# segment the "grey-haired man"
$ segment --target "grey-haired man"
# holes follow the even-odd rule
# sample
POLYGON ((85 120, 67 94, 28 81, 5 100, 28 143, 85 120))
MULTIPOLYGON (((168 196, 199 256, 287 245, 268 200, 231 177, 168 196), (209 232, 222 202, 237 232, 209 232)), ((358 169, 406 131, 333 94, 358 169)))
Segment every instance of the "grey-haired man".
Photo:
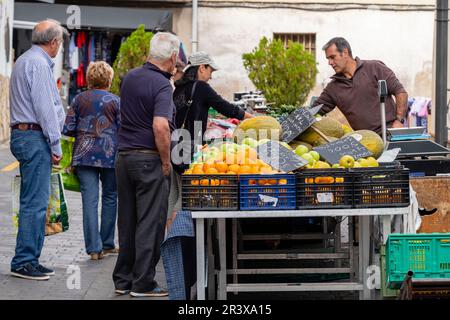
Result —
POLYGON ((151 41, 149 59, 142 67, 134 69, 124 77, 121 87, 121 125, 118 136, 118 153, 116 163, 116 172, 118 191, 118 210, 119 254, 113 274, 116 294, 128 294, 135 297, 153 297, 168 296, 167 291, 159 287, 155 280, 156 266, 160 258, 160 247, 163 242, 168 202, 170 169, 170 134, 173 127, 175 109, 172 99, 171 73, 176 65, 180 42, 176 36, 168 33, 161 32, 154 35, 151 41))
POLYGON ((45 231, 46 211, 50 194, 50 179, 52 163, 57 165, 62 157, 60 139, 65 117, 64 111, 53 74, 53 63, 52 58, 56 57, 63 39, 63 34, 68 32, 54 20, 45 20, 35 26, 32 33, 33 46, 17 59, 11 77, 10 92, 11 138, 10 145, 11 151, 20 164, 21 185, 20 194, 19 224, 14 258, 11 263, 11 274, 18 277, 35 280, 47 280, 55 272, 39 264, 39 259, 44 241, 45 231))

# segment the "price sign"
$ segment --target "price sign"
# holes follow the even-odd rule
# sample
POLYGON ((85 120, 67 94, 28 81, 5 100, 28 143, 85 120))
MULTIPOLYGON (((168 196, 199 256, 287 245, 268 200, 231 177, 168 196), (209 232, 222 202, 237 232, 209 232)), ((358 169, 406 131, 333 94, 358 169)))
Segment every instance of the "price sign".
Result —
POLYGON ((344 138, 313 148, 313 150, 318 152, 322 157, 330 163, 333 164, 339 163, 340 158, 345 155, 350 155, 356 160, 360 158, 368 157, 372 155, 372 153, 354 138, 351 136, 349 136, 344 138))
POLYGON ((286 117, 281 121, 282 131, 282 141, 289 143, 290 142, 307 129, 317 120, 306 107, 301 107, 294 111, 286 117))
POLYGON ((270 165, 274 168, 281 171, 285 172, 289 172, 302 167, 308 164, 306 160, 298 156, 291 150, 285 147, 276 141, 269 141, 258 146, 257 150, 259 159, 260 159, 270 165))

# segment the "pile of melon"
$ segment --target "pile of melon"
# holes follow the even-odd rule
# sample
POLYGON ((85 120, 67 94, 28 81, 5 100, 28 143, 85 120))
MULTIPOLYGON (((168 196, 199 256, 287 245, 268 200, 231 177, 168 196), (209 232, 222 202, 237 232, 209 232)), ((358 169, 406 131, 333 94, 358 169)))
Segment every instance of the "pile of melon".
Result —
MULTIPOLYGON (((384 147, 383 139, 376 133, 369 130, 362 130, 354 131, 349 127, 330 117, 323 116, 317 117, 317 121, 312 126, 320 131, 332 141, 348 136, 352 136, 369 150, 374 158, 378 158, 382 154, 384 147)), ((279 140, 281 136, 282 131, 280 123, 274 118, 269 116, 258 116, 242 121, 236 129, 233 135, 238 141, 247 137, 253 138, 257 140, 264 138, 275 140, 279 140)), ((300 144, 307 146, 310 150, 314 147, 327 143, 315 130, 309 128, 288 144, 294 149, 300 144)))

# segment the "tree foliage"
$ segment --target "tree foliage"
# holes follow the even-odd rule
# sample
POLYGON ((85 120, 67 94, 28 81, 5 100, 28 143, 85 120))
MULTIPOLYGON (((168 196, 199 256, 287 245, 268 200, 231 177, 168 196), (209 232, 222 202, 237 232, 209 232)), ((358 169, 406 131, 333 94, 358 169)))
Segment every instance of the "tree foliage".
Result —
POLYGON ((147 59, 150 46, 150 41, 153 36, 153 32, 146 32, 144 24, 139 26, 121 45, 116 59, 113 65, 114 72, 114 76, 111 89, 111 92, 118 95, 120 94, 120 85, 121 81, 128 71, 134 68, 141 66, 147 59))
POLYGON ((314 86, 317 69, 315 59, 312 54, 305 50, 302 44, 290 41, 286 49, 281 40, 275 39, 270 41, 264 36, 260 41, 258 46, 250 53, 243 54, 243 61, 245 69, 249 72, 249 77, 257 89, 263 91, 265 97, 268 102, 275 103, 269 108, 275 113, 282 113, 286 106, 302 106, 305 102, 309 93, 314 86))

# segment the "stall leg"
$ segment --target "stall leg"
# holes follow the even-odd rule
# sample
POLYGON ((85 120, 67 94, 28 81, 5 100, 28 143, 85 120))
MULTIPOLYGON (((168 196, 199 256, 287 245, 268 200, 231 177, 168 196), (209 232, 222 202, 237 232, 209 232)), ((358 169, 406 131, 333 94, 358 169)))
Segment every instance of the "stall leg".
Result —
POLYGON ((363 290, 360 294, 360 299, 365 300, 371 299, 371 291, 367 285, 367 281, 369 276, 367 273, 370 257, 370 240, 371 236, 370 223, 370 216, 361 216, 359 220, 359 278, 363 285, 363 290))
POLYGON ((205 221, 207 226, 206 232, 207 240, 207 257, 208 255, 207 264, 208 271, 207 274, 207 278, 208 278, 207 282, 208 300, 216 300, 216 286, 215 275, 216 277, 215 270, 215 254, 214 250, 213 233, 213 222, 212 218, 205 221))
POLYGON ((196 256, 197 262, 197 300, 205 300, 205 256, 204 233, 204 219, 198 218, 196 221, 196 236, 197 258, 196 256))
MULTIPOLYGON (((238 242, 237 223, 237 219, 232 219, 232 266, 235 271, 238 267, 238 261, 237 257, 238 251, 238 242)), ((233 284, 237 284, 238 282, 238 276, 237 274, 233 274, 233 284)), ((234 292, 235 296, 238 292, 234 292)))
POLYGON ((218 234, 219 246, 220 266, 218 284, 218 300, 227 300, 227 292, 226 288, 227 284, 227 276, 226 253, 226 228, 225 223, 226 223, 225 219, 217 219, 218 223, 218 234))

